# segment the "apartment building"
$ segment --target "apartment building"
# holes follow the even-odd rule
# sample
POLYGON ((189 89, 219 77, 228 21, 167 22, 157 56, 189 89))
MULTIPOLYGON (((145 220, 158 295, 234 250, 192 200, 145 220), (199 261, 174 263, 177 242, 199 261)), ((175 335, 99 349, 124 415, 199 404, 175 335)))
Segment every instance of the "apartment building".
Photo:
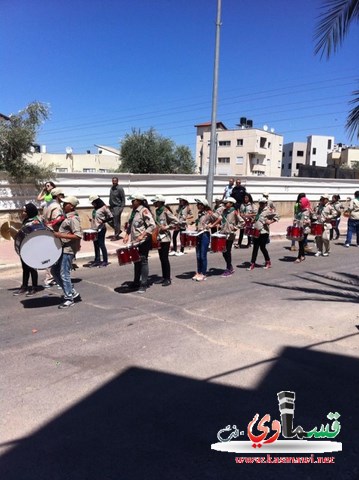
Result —
MULTIPOLYGON (((215 172, 216 175, 236 176, 268 176, 277 177, 281 176, 281 171, 283 136, 274 133, 274 130, 268 131, 268 127, 264 126, 263 129, 253 128, 253 122, 242 118, 236 129, 229 129, 221 122, 217 122, 216 129, 217 140, 216 144, 217 146, 215 172)), ((199 173, 207 175, 209 166, 211 122, 195 125, 196 131, 196 165, 199 173)))
POLYGON ((282 169, 281 176, 288 177, 293 177, 298 176, 299 168, 300 165, 305 164, 306 160, 307 142, 292 142, 290 143, 284 144, 283 148, 282 163, 282 169))
POLYGON ((334 140, 335 140, 333 136, 326 136, 312 135, 307 137, 306 165, 326 167, 327 165, 328 154, 330 154, 334 147, 334 140))
POLYGON ((340 143, 334 146, 334 150, 328 154, 328 158, 327 161, 329 166, 343 167, 350 168, 359 168, 359 146, 347 146, 340 143))
POLYGON ((46 152, 46 148, 43 144, 41 147, 36 145, 33 151, 26 155, 27 160, 31 163, 49 167, 50 165, 55 173, 110 173, 115 171, 119 168, 120 162, 120 150, 111 147, 100 145, 95 145, 97 148, 97 153, 86 153, 80 154, 74 153, 70 147, 67 147, 63 153, 52 154, 46 152))

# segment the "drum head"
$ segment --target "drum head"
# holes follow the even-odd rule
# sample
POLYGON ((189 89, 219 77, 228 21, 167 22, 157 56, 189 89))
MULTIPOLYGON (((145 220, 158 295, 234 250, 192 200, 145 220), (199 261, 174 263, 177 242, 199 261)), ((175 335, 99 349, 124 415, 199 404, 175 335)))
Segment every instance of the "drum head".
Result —
POLYGON ((62 245, 60 240, 54 236, 50 230, 37 230, 24 237, 20 247, 20 255, 23 261, 29 266, 36 269, 46 269, 56 263, 60 257, 62 252, 62 245))

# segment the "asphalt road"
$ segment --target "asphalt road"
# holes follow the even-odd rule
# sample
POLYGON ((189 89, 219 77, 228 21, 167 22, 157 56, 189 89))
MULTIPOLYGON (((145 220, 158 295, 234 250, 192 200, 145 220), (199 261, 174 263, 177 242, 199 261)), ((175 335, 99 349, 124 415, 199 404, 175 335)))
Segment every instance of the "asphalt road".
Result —
MULTIPOLYGON (((339 242, 332 242, 332 254, 327 258, 308 257, 304 263, 294 264, 295 253, 288 250, 288 241, 275 241, 269 245, 273 266, 269 271, 257 267, 252 273, 244 270, 251 253, 249 249, 233 250, 235 275, 221 279, 224 263, 221 254, 209 254, 209 279, 199 283, 191 281, 195 268, 194 252, 171 258, 173 285, 166 288, 153 284, 144 295, 129 293, 122 285, 133 277, 133 265, 119 267, 114 256, 108 269, 88 269, 81 264, 73 276, 82 300, 69 310, 59 310, 60 292, 55 288, 39 292, 35 298, 13 297, 13 290, 20 285, 21 270, 3 271, 0 281, 1 315, 1 389, 0 478, 22 480, 82 480, 183 479, 268 478, 329 478, 358 479, 358 400, 359 248, 344 249, 339 242), (296 391, 295 423, 308 429, 328 423, 326 414, 337 411, 341 414, 341 431, 336 440, 342 442, 343 451, 335 454, 335 465, 240 465, 235 463, 235 454, 215 452, 211 448, 220 429, 235 424, 244 432, 257 411, 279 419, 277 395, 282 390, 296 391)), ((160 267, 157 252, 151 252, 150 279, 158 278, 160 267)))

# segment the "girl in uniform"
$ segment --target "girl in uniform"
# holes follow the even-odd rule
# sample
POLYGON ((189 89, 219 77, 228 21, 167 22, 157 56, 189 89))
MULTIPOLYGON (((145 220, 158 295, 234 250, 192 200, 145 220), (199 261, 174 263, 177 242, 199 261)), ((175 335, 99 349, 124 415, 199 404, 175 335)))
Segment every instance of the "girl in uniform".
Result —
POLYGON ((198 237, 196 249, 197 267, 197 271, 192 279, 199 282, 207 279, 207 258, 208 248, 210 241, 210 234, 209 230, 213 227, 214 222, 219 221, 220 219, 219 215, 212 211, 207 200, 195 199, 198 210, 198 217, 196 221, 196 226, 197 232, 202 232, 198 237))
POLYGON ((97 231, 97 239, 93 241, 94 247, 95 259, 90 265, 90 267, 98 267, 100 268, 108 266, 108 254, 107 249, 105 244, 106 228, 106 222, 112 219, 113 216, 110 210, 103 201, 98 195, 90 195, 89 200, 93 207, 91 222, 91 228, 97 231), (102 262, 101 259, 101 252, 102 254, 102 262))
POLYGON ((232 263, 232 256, 231 251, 232 247, 235 237, 235 233, 239 225, 244 225, 244 220, 239 216, 238 211, 235 207, 236 201, 233 197, 229 197, 224 200, 224 209, 222 212, 220 222, 220 233, 227 235, 226 246, 225 250, 222 254, 224 259, 226 263, 226 270, 223 272, 222 277, 229 277, 234 273, 234 269, 232 263))
POLYGON ((160 284, 165 287, 171 285, 171 275, 169 257, 169 252, 171 240, 171 236, 170 229, 179 225, 179 222, 175 215, 166 208, 165 203, 166 199, 161 195, 157 195, 152 201, 156 209, 155 214, 155 221, 158 228, 158 238, 159 246, 158 250, 162 271, 162 278, 153 283, 160 284))
POLYGON ((264 269, 268 269, 271 268, 271 263, 269 255, 266 246, 269 241, 269 225, 279 220, 279 216, 268 206, 267 198, 263 197, 259 199, 259 207, 257 212, 254 218, 254 228, 260 231, 260 233, 258 238, 253 237, 253 248, 251 261, 250 266, 246 269, 250 271, 254 269, 259 249, 260 249, 264 257, 265 261, 264 269))
POLYGON ((298 203, 294 217, 294 222, 299 226, 303 228, 304 235, 302 240, 298 241, 299 248, 298 255, 297 260, 296 258, 295 263, 299 263, 305 260, 305 246, 307 242, 307 237, 310 232, 311 214, 311 206, 309 200, 304 196, 299 199, 298 203))
POLYGON ((181 231, 185 231, 187 227, 187 222, 193 219, 193 214, 190 207, 187 197, 182 196, 177 198, 179 201, 179 206, 176 212, 178 220, 179 225, 179 229, 174 230, 172 237, 173 246, 172 251, 168 254, 171 256, 176 255, 174 256, 179 256, 184 255, 184 247, 181 243, 180 250, 181 251, 177 251, 177 238, 181 231))
POLYGON ((137 290, 137 292, 141 294, 146 292, 147 287, 149 270, 148 263, 148 255, 152 242, 152 234, 156 227, 155 223, 147 203, 146 197, 141 194, 135 194, 129 197, 132 203, 132 210, 126 229, 126 233, 123 240, 124 244, 128 243, 129 237, 134 242, 140 242, 139 247, 140 261, 134 263, 134 281, 129 286, 129 288, 137 290))
MULTIPOLYGON (((255 213, 255 208, 253 202, 252 196, 247 192, 244 196, 244 202, 240 205, 239 212, 240 215, 245 222, 251 223, 253 217, 255 213)), ((240 248, 243 240, 245 223, 240 227, 238 242, 235 246, 235 248, 240 248)), ((249 248, 251 244, 251 238, 249 235, 247 238, 247 244, 244 248, 249 248)))

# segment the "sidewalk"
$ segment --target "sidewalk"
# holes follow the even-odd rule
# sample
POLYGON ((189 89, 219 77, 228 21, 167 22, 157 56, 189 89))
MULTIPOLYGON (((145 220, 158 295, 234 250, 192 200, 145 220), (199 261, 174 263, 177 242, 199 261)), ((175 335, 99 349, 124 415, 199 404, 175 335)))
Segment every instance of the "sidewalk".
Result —
MULTIPOLYGON (((2 238, 0 240, 0 271, 18 267, 21 265, 20 258, 15 251, 14 246, 14 241, 12 240, 8 241, 2 238)), ((292 224, 293 218, 281 218, 281 220, 271 225, 270 229, 271 233, 271 240, 282 240, 286 238, 287 227, 292 224)), ((92 241, 81 241, 81 249, 75 258, 80 259, 94 259, 94 250, 92 241)), ((124 242, 120 239, 119 241, 111 241, 110 239, 106 239, 106 245, 109 257, 116 255, 116 250, 122 246, 124 242)))

